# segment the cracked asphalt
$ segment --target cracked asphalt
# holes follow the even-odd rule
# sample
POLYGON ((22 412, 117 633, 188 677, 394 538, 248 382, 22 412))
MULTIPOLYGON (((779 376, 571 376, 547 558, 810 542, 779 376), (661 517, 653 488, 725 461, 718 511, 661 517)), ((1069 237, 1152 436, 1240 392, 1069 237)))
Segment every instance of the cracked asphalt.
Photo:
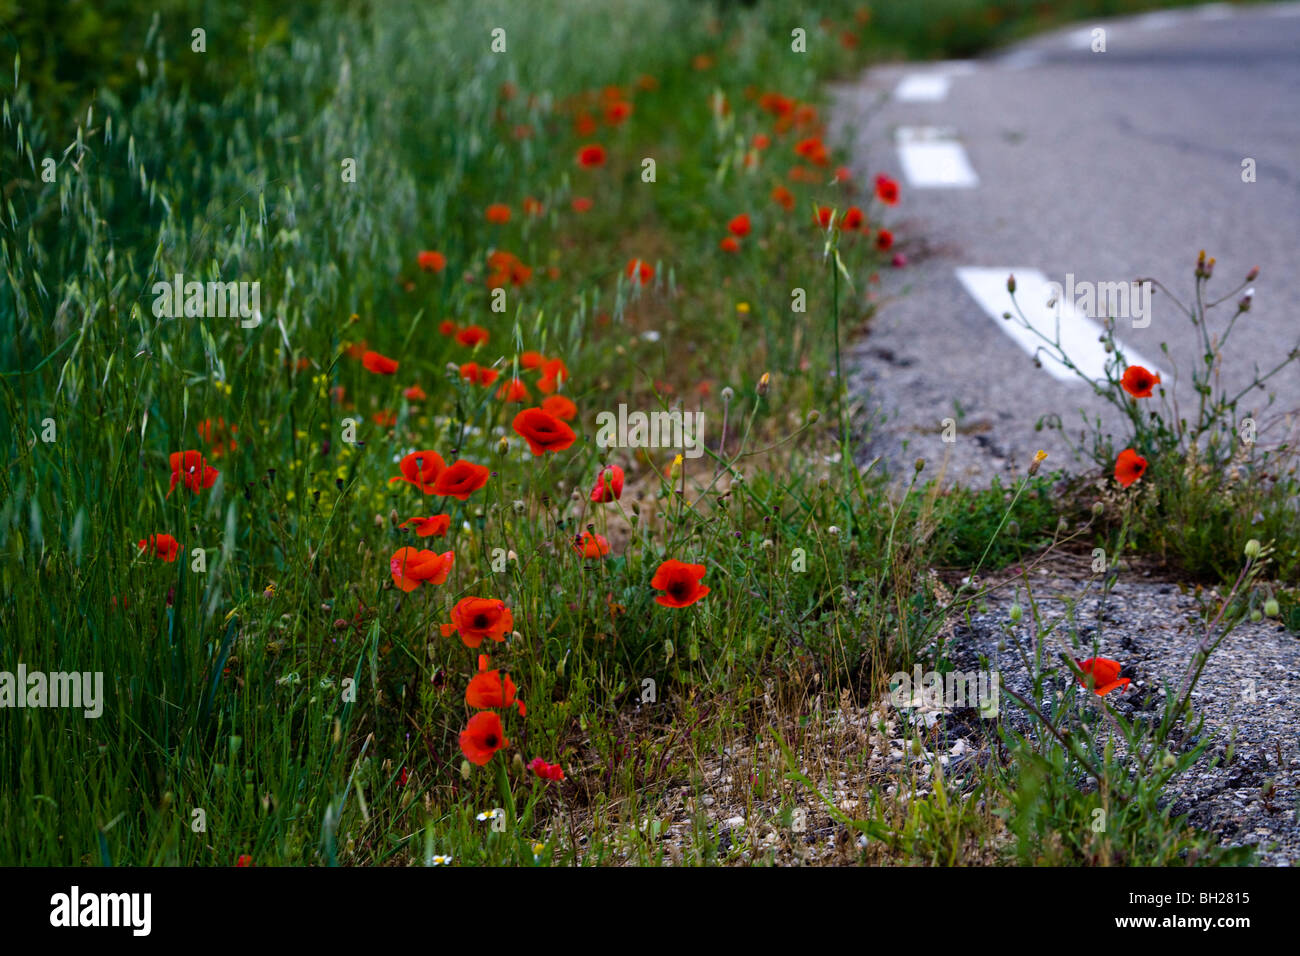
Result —
MULTIPOLYGON (((1032 267, 1053 281, 1119 282, 1152 275, 1185 302, 1192 292, 1194 260, 1202 247, 1217 260, 1211 295, 1226 295, 1257 265, 1253 304, 1224 350, 1225 385, 1238 390, 1300 342, 1300 270, 1300 36, 1300 3, 1201 10, 1074 25, 955 69, 917 64, 881 67, 834 89, 833 129, 852 150, 854 172, 862 181, 881 171, 902 178, 894 134, 903 126, 948 129, 962 144, 980 182, 970 189, 904 187, 897 229, 909 265, 882 275, 878 313, 853 351, 852 389, 867 398, 864 425, 876 421, 864 457, 880 455, 903 475, 919 455, 957 481, 985 483, 995 474, 1020 474, 1039 447, 1050 452, 1049 467, 1088 468, 1056 434, 1034 430, 1040 418, 1058 415, 1076 440, 1086 415, 1113 431, 1120 423, 1085 383, 1062 383, 1036 367, 954 277, 958 267, 1032 267), (939 102, 904 102, 891 95, 902 76, 951 69, 950 89, 939 102), (1094 28, 1106 30, 1104 53, 1084 44, 1094 28), (956 423, 955 441, 943 442, 943 419, 956 423), (1255 182, 1243 182, 1243 160, 1254 160, 1255 182)), ((1202 352, 1188 319, 1157 292, 1146 328, 1117 326, 1122 343, 1161 362, 1171 394, 1186 408, 1190 371, 1202 352)), ((1261 442, 1278 439, 1298 428, 1294 409, 1300 408, 1300 366, 1291 366, 1241 403, 1261 424, 1261 442)), ((1228 320, 1235 296, 1217 315, 1228 320)))

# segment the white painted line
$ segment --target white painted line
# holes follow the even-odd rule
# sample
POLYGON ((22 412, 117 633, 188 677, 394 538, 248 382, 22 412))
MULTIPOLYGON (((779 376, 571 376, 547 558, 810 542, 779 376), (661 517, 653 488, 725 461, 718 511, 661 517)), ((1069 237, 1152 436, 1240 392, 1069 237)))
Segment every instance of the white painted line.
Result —
POLYGON ((950 77, 942 74, 924 73, 915 73, 904 78, 894 90, 894 99, 904 102, 939 102, 945 98, 951 85, 950 77))
POLYGON ((967 157, 965 150, 952 131, 925 127, 901 127, 895 135, 902 171, 909 184, 917 188, 973 188, 979 184, 979 180, 967 157))
POLYGON ((1195 19, 1211 21, 1230 18, 1234 15, 1234 11, 1228 3, 1211 3, 1195 9, 1195 19))
MULTIPOLYGON (((1084 375, 1094 380, 1104 380, 1106 363, 1110 358, 1099 339, 1103 332, 1101 325, 1077 310, 1071 302, 1060 301, 1053 308, 1047 305, 1055 291, 1041 271, 1030 268, 994 268, 966 267, 956 269, 956 276, 966 290, 1005 333, 1029 356, 1039 355, 1044 370, 1060 381, 1082 384, 1077 375, 1047 352, 1038 350, 1047 343, 1015 318, 1006 320, 1001 317, 1006 311, 1016 315, 1007 286, 1007 277, 1014 274, 1017 284, 1016 301, 1028 322, 1051 341, 1057 339, 1057 312, 1059 308, 1059 339, 1062 350, 1084 375)), ((1158 367, 1129 348, 1118 343, 1129 365, 1141 365, 1158 374, 1158 367)))
POLYGON ((1045 56, 1040 50, 1025 49, 1015 51, 1002 57, 997 61, 1002 68, 1012 70, 1019 70, 1034 67, 1043 62, 1045 56))
POLYGON ((1067 46, 1072 49, 1092 49, 1094 27, 1087 27, 1072 31, 1066 38, 1067 46))
POLYGON ((1162 29, 1173 25, 1183 18, 1182 14, 1172 11, 1156 11, 1136 17, 1135 24, 1140 30, 1153 30, 1162 29))
POLYGON ((964 76, 973 74, 977 70, 975 63, 969 60, 947 60, 934 63, 932 67, 935 71, 948 76, 964 76))

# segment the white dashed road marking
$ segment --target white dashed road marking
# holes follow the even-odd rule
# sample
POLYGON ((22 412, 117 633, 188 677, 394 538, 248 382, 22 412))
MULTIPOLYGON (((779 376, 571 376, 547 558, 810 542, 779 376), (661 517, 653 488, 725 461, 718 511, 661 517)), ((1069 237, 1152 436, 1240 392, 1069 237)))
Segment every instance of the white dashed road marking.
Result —
MULTIPOLYGON (((1104 381, 1106 361, 1110 358, 1099 339, 1103 331, 1101 325, 1080 312, 1068 301, 1049 308, 1047 304, 1054 292, 1047 278, 1038 270, 1030 268, 990 268, 968 267, 956 269, 956 276, 966 290, 995 322, 1027 355, 1039 355, 1044 370, 1060 381, 1081 384, 1077 374, 1047 353, 1037 351, 1045 342, 1015 319, 1006 320, 1001 317, 1006 312, 1015 313, 1007 287, 1008 275, 1014 275, 1017 283, 1016 301, 1028 322, 1050 340, 1057 338, 1057 312, 1059 307, 1059 339, 1062 350, 1087 378, 1104 381)), ((1141 365, 1158 374, 1157 366, 1120 343, 1128 365, 1141 365)))
POLYGON ((974 188, 980 181, 967 157, 965 150, 952 131, 928 127, 900 127, 896 134, 896 142, 902 171, 910 186, 921 188, 974 188))
POLYGON ((916 73, 907 76, 898 84, 894 91, 894 99, 904 102, 939 102, 945 98, 951 85, 951 80, 947 75, 936 73, 916 73))

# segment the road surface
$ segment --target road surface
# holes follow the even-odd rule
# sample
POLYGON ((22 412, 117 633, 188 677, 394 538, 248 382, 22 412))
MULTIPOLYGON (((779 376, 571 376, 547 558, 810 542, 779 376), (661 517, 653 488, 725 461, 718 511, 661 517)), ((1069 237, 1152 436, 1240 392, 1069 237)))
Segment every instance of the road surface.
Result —
MULTIPOLYGON (((867 397, 868 419, 879 418, 865 452, 898 467, 925 456, 931 475, 945 462, 949 479, 983 483, 995 474, 1020 474, 1039 447, 1050 451, 1049 467, 1091 468, 1054 435, 1033 430, 1041 415, 1060 415, 1076 439, 1083 425, 1080 410, 1122 430, 1104 401, 1049 360, 1039 369, 1004 319, 1006 274, 1013 272, 1036 321, 1052 332, 1044 282, 1074 283, 1074 306, 1065 304, 1061 324, 1085 366, 1104 363, 1085 292, 1119 297, 1123 283, 1131 300, 1116 326, 1123 346, 1158 370, 1187 413, 1189 373, 1203 351, 1188 319, 1158 292, 1144 310, 1128 282, 1152 275, 1187 302, 1199 249, 1217 259, 1210 293, 1225 296, 1258 265, 1251 311, 1240 320, 1224 354, 1227 385, 1242 388, 1300 341, 1300 3, 1238 8, 1218 6, 1074 25, 976 61, 881 67, 835 90, 834 133, 852 149, 854 173, 861 182, 885 170, 903 183, 896 229, 909 264, 882 275, 879 312, 855 349, 852 387, 867 397)), ((1296 430, 1295 418, 1278 414, 1300 407, 1300 365, 1293 365, 1242 401, 1243 412, 1254 410, 1265 442, 1296 430)), ((1221 325, 1234 311, 1230 303, 1216 313, 1221 325)))

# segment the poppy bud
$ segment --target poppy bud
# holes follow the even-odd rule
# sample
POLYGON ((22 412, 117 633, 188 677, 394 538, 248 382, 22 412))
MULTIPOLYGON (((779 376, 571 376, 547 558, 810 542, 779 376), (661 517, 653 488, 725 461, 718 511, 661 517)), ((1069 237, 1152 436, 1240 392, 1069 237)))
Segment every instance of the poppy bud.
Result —
POLYGON ((808 413, 807 422, 810 424, 816 423, 820 419, 820 414, 818 410, 814 409, 808 413))
POLYGON ((1094 517, 1101 517, 1105 509, 1104 503, 1101 500, 1094 502, 1091 510, 1094 517))
POLYGON ((512 772, 521 777, 526 771, 524 763, 520 754, 517 751, 514 755, 511 766, 512 766, 512 772))
POLYGON ((1023 611, 1021 607, 1018 603, 1013 603, 1009 609, 1009 617, 1012 623, 1017 623, 1021 621, 1023 615, 1023 611))
POLYGON ((1246 277, 1246 282, 1252 282, 1257 278, 1259 274, 1259 270, 1258 266, 1254 266, 1249 272, 1246 277))
POLYGON ((399 517, 398 513, 395 508, 390 511, 389 520, 391 525, 396 527, 399 521, 399 517))
POLYGON ((770 372, 764 372, 760 378, 756 389, 758 396, 765 396, 770 389, 770 372))
POLYGON ((1271 618, 1278 617, 1280 612, 1279 602, 1274 598, 1270 598, 1264 603, 1263 610, 1264 615, 1271 618))
POLYGON ((1208 280, 1212 275, 1213 269, 1216 261, 1214 257, 1211 257, 1208 261, 1205 268, 1205 276, 1208 280))
POLYGON ((383 520, 384 520, 382 515, 377 513, 374 517, 374 523, 377 528, 382 528, 383 520))
POLYGON ((1243 297, 1238 301, 1238 307, 1241 312, 1248 312, 1251 306, 1253 297, 1253 289, 1248 289, 1243 297))
POLYGON ((1253 560, 1259 557, 1261 550, 1261 543, 1256 539, 1250 539, 1245 546, 1244 552, 1246 557, 1253 560))
POLYGON ((509 442, 507 436, 500 436, 497 446, 497 451, 499 455, 504 455, 508 452, 509 446, 509 442))
POLYGON ((916 473, 920 473, 924 469, 925 465, 925 460, 918 457, 914 462, 914 469, 916 473))
POLYGON ((1176 758, 1171 752, 1165 751, 1162 757, 1162 766, 1166 769, 1174 767, 1176 763, 1176 758))
POLYGON ((1014 275, 1009 275, 1006 284, 1008 292, 1014 294, 1016 290, 1016 281, 1014 275))
POLYGON ((467 760, 462 760, 460 771, 462 779, 469 781, 472 772, 471 763, 467 760))
POLYGON ((1250 614, 1250 622, 1259 622, 1262 618, 1262 613, 1258 610, 1253 610, 1250 614))

